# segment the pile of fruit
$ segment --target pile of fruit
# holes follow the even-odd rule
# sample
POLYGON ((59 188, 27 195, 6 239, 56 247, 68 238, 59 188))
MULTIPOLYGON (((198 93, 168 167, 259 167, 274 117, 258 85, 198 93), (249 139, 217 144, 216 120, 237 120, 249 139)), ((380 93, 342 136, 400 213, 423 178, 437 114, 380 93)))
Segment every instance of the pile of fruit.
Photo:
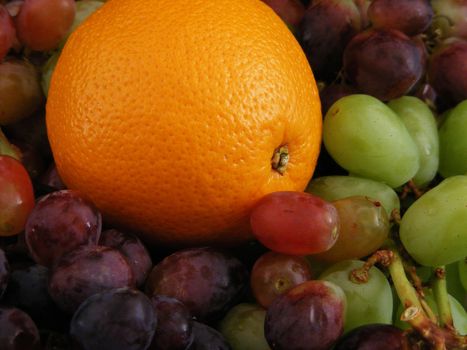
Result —
POLYGON ((467 1, 461 0, 113 0, 0 0, 0 350, 108 350, 330 350, 467 350, 467 1))

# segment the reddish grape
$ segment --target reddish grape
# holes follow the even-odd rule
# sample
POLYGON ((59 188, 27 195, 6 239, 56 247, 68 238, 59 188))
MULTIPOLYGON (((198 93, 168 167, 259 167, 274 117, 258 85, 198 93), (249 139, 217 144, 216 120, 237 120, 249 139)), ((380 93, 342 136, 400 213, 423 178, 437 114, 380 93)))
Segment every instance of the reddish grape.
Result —
POLYGON ((331 282, 321 281, 308 281, 297 286, 274 300, 267 310, 265 322, 265 333, 266 339, 272 348, 282 350, 329 350, 343 332, 343 327, 346 304, 345 295, 341 288, 331 282))
POLYGON ((81 245, 88 244, 97 244, 101 231, 101 215, 92 203, 80 195, 77 191, 66 190, 51 193, 44 197, 39 201, 27 220, 25 232, 26 236, 26 241, 31 255, 36 262, 45 266, 50 267, 63 255, 81 245))
POLYGON ((350 0, 322 0, 314 3, 307 8, 303 19, 299 26, 299 40, 308 59, 315 75, 318 80, 332 80, 340 69, 342 62, 342 54, 347 44, 353 36, 361 30, 361 20, 360 13, 356 5, 350 0))
POLYGON ((0 251, 0 299, 2 298, 3 294, 5 291, 8 283, 9 275, 9 264, 5 254, 3 250, 1 248, 0 251))
POLYGON ((248 273, 244 265, 237 259, 227 254, 213 248, 192 248, 178 251, 167 257, 154 267, 149 276, 146 286, 147 295, 165 295, 178 299, 186 305, 193 316, 201 320, 209 320, 221 316, 244 292, 248 278, 248 273))
POLYGON ((340 339, 334 348, 334 350, 372 350, 376 349, 381 350, 401 350, 409 348, 407 344, 402 330, 391 325, 383 324, 369 324, 354 329, 340 339))
POLYGON ((429 28, 433 17, 433 10, 429 1, 430 0, 373 0, 368 9, 368 15, 374 28, 395 29, 400 31, 410 36, 423 33, 429 28))
POLYGON ((5 6, 5 7, 8 11, 11 17, 16 17, 18 14, 24 2, 24 0, 10 0, 5 6))
POLYGON ((137 286, 142 286, 144 283, 152 267, 151 257, 145 247, 136 236, 113 229, 102 232, 99 243, 101 245, 110 247, 119 250, 127 259, 131 268, 132 268, 135 280, 137 286))
POLYGON ((40 339, 39 332, 35 324, 29 316, 18 308, 0 307, 0 349, 5 350, 40 350, 40 339))
POLYGON ((338 240, 330 250, 316 255, 317 259, 329 262, 335 262, 352 259, 359 259, 369 255, 381 247, 388 237, 390 228, 389 219, 385 209, 379 202, 370 200, 369 198, 361 196, 353 196, 331 202, 337 209, 340 221, 340 231, 338 240))
POLYGON ((0 156, 0 236, 10 236, 18 234, 24 229, 26 221, 34 206, 34 195, 31 180, 24 166, 17 160, 8 156, 0 156))
POLYGON ((293 26, 298 25, 301 21, 304 15, 305 9, 304 5, 298 0, 261 0, 270 6, 276 13, 278 15, 282 18, 284 22, 293 26))
POLYGON ((48 289, 51 297, 58 306, 63 310, 69 313, 73 313, 85 299, 94 294, 115 288, 130 287, 134 287, 134 277, 131 269, 125 257, 118 251, 109 247, 97 246, 81 246, 62 257, 55 266, 51 272, 48 289))
POLYGON ((65 36, 71 27, 75 16, 76 6, 74 0, 25 0, 15 20, 19 39, 23 43, 32 50, 41 51, 47 51, 55 48, 65 36))
POLYGON ((189 350, 230 350, 231 348, 225 339, 222 334, 215 329, 204 324, 199 322, 193 321, 193 328, 194 340, 192 344, 189 348, 189 350))
POLYGON ((430 59, 428 73, 428 79, 438 95, 448 104, 452 106, 459 103, 467 98, 467 40, 455 39, 447 39, 443 44, 436 48, 430 59))
POLYGON ((424 74, 426 62, 426 55, 425 50, 421 48, 419 43, 415 42, 401 32, 394 30, 380 30, 370 29, 355 36, 349 43, 344 52, 344 72, 351 83, 363 93, 371 95, 385 101, 400 97, 408 93, 414 87, 424 74))
POLYGON ((330 249, 337 239, 339 223, 337 211, 334 206, 318 197, 308 193, 283 191, 271 193, 263 197, 252 210, 250 220, 253 233, 260 242, 268 248, 276 252, 292 255, 307 255, 322 252, 330 249))
POLYGON ((157 325, 157 319, 148 297, 139 291, 126 288, 120 289, 114 289, 93 295, 86 300, 75 313, 71 321, 70 332, 74 340, 78 342, 83 350, 147 350, 157 325))
POLYGON ((312 273, 309 265, 307 261, 304 257, 293 256, 272 252, 268 252, 259 258, 254 265, 251 274, 250 283, 254 297, 260 305, 266 308, 270 305, 275 298, 283 294, 297 285, 311 279, 312 273))
POLYGON ((152 342, 148 350, 185 350, 193 341, 192 322, 192 318, 188 310, 185 305, 176 299, 170 297, 159 295, 153 295, 151 300, 158 322, 152 342))
POLYGON ((17 59, 11 59, 0 63, 0 125, 12 124, 26 118, 39 109, 43 101, 43 95, 39 79, 39 74, 35 67, 26 61, 17 59))
POLYGON ((16 36, 14 24, 12 19, 8 11, 4 6, 0 4, 0 63, 13 45, 16 36))

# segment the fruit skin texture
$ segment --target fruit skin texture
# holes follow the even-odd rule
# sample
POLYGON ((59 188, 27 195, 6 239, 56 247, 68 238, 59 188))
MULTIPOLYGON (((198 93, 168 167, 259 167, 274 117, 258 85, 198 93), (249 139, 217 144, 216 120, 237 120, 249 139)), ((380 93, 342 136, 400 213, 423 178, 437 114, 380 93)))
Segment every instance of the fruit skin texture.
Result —
POLYGON ((287 27, 265 3, 250 0, 228 1, 182 0, 176 2, 165 0, 155 2, 114 0, 105 4, 71 35, 64 48, 52 78, 47 107, 47 129, 58 170, 67 186, 87 194, 110 221, 140 231, 143 240, 177 245, 240 242, 250 238, 248 216, 251 206, 265 194, 279 190, 303 190, 311 177, 319 151, 321 128, 320 102, 312 72, 300 47, 287 27), (273 153, 280 145, 287 145, 290 159, 283 176, 270 166, 273 153))

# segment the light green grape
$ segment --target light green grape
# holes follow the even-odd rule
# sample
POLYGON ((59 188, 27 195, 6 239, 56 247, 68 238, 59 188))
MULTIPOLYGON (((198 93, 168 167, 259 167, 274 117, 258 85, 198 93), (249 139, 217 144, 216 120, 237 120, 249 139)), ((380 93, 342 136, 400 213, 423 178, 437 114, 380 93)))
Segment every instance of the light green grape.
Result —
POLYGON ((439 172, 445 178, 456 175, 467 174, 467 100, 458 105, 448 114, 439 131, 440 147, 440 159, 439 172))
MULTIPOLYGON (((453 321, 454 326, 458 332, 462 335, 467 335, 467 312, 455 297, 448 295, 453 321)), ((427 303, 437 317, 439 314, 436 302, 432 293, 429 289, 424 290, 425 294, 425 299, 427 303)), ((400 316, 404 310, 403 306, 399 302, 399 306, 395 318, 394 325, 400 328, 405 330, 410 328, 410 325, 406 322, 400 320, 400 316)))
POLYGON ((320 276, 320 279, 332 282, 341 287, 346 296, 347 302, 347 310, 344 325, 344 332, 347 332, 361 325, 376 323, 391 324, 393 311, 393 298, 391 288, 388 281, 383 273, 375 267, 370 268, 368 282, 360 284, 353 282, 348 278, 351 271, 364 265, 364 261, 354 260, 346 260, 333 265, 320 276))
POLYGON ((266 312, 267 311, 257 304, 243 303, 235 306, 230 310, 221 322, 219 329, 228 342, 231 346, 233 350, 269 350, 270 348, 264 336, 264 323, 266 312))
POLYGON ((413 180, 416 185, 423 187, 433 180, 438 170, 439 162, 439 139, 437 126, 435 117, 428 106, 421 100, 415 97, 409 96, 405 96, 391 101, 387 104, 402 120, 416 144, 418 148, 420 159, 420 167, 413 180))
POLYGON ((467 291, 464 290, 460 276, 459 266, 458 262, 455 262, 446 266, 445 270, 446 274, 447 290, 449 294, 458 300, 461 304, 465 305, 465 302, 467 302, 467 291))
POLYGON ((461 260, 458 262, 458 266, 459 278, 462 285, 465 291, 467 292, 467 256, 466 258, 461 260))
POLYGON ((467 251, 467 176, 461 175, 446 179, 414 202, 408 209, 402 218, 400 228, 400 238, 405 248, 416 261, 422 265, 435 267, 452 263, 464 258, 467 251))
POLYGON ((399 198, 395 191, 386 184, 372 180, 353 176, 324 176, 312 180, 308 185, 306 191, 322 198, 328 201, 333 201, 353 196, 365 196, 380 202, 385 209, 389 217, 394 209, 400 210, 400 203, 399 198))
POLYGON ((336 162, 351 173, 385 183, 394 188, 402 185, 414 177, 418 171, 420 162, 418 148, 401 119, 384 103, 371 96, 358 94, 344 97, 335 102, 326 115, 323 126, 323 139, 327 150, 336 162))

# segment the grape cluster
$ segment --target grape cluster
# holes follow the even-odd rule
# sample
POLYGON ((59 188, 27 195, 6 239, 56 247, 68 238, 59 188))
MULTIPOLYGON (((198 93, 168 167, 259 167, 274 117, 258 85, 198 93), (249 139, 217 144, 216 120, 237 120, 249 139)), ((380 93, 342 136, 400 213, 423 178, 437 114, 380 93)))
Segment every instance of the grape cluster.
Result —
POLYGON ((257 240, 229 250, 219 247, 186 247, 180 250, 145 245, 134 231, 108 226, 102 213, 82 193, 65 187, 53 162, 46 135, 44 107, 52 73, 63 46, 71 32, 106 2, 102 0, 0 0, 0 231, 0 349, 225 350, 270 350, 465 349, 467 345, 467 60, 467 1, 454 0, 262 0, 283 19, 296 37, 319 83, 323 117, 323 145, 316 171, 304 192, 273 192, 259 200, 250 213, 251 230, 257 240))

